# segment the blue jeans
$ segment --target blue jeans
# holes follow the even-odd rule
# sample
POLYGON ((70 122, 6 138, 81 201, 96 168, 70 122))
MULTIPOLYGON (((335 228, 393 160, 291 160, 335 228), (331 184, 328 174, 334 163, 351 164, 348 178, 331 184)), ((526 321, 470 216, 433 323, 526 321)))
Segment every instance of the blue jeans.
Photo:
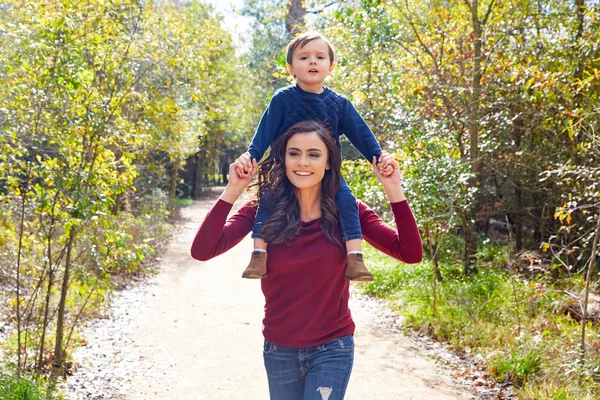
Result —
POLYGON ((343 400, 349 380, 354 360, 354 344, 353 335, 349 334, 332 340, 317 346, 305 348, 292 348, 276 345, 265 340, 263 352, 265 366, 268 379, 270 396, 270 400, 343 400))
MULTIPOLYGON (((362 234, 356 199, 346 182, 342 179, 337 193, 335 198, 342 238, 344 242, 354 239, 362 239, 362 234)), ((257 211, 252 233, 252 238, 262 238, 261 229, 263 223, 270 217, 271 213, 272 205, 261 198, 257 211)))

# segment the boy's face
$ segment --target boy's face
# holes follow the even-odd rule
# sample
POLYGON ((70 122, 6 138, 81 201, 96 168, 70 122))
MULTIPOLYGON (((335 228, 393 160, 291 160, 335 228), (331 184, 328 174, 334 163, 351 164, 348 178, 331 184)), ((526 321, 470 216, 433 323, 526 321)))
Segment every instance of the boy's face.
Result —
POLYGON ((292 59, 292 64, 286 64, 290 74, 295 77, 299 85, 312 89, 320 88, 325 79, 334 68, 329 56, 329 48, 326 42, 320 39, 316 39, 307 43, 304 47, 295 49, 292 59))

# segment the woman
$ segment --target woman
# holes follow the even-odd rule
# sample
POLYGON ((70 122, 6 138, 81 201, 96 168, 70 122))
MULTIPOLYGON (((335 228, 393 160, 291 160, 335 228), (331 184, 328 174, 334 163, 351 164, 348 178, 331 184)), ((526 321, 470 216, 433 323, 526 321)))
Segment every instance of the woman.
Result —
MULTIPOLYGON (((263 323, 264 347, 263 352, 271 399, 331 399, 343 399, 353 365, 354 351, 353 333, 355 328, 348 305, 350 282, 344 279, 347 258, 339 233, 335 202, 335 194, 340 183, 341 153, 329 131, 320 122, 304 121, 293 126, 273 144, 270 156, 259 167, 246 153, 229 166, 230 182, 199 228, 191 249, 192 256, 199 260, 207 260, 224 252, 236 245, 252 230, 257 202, 248 202, 227 220, 227 213, 258 171, 258 196, 273 196, 271 216, 262 226, 263 237, 269 243, 268 276, 260 282, 266 301, 263 323), (249 171, 243 178, 237 177, 236 169, 249 171)), ((396 230, 383 223, 374 211, 358 200, 362 231, 366 241, 383 252, 407 263, 421 262, 422 246, 416 223, 401 189, 399 167, 390 154, 384 152, 379 167, 373 159, 373 170, 388 196, 396 221, 396 230), (393 165, 394 172, 385 178, 381 172, 386 165, 393 165)))

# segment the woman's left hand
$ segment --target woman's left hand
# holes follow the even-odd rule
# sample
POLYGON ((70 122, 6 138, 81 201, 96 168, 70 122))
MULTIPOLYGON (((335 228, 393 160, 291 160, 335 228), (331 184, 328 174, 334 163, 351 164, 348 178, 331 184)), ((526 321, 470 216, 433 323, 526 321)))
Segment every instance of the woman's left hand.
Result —
POLYGON ((372 167, 377 178, 383 186, 388 198, 392 203, 399 202, 406 200, 401 185, 401 174, 399 165, 393 157, 392 155, 384 151, 380 157, 380 162, 378 166, 376 157, 373 157, 372 167), (387 174, 385 170, 387 165, 388 168, 393 168, 391 174, 387 174))
POLYGON ((373 170, 377 178, 384 186, 388 184, 400 184, 401 180, 401 174, 399 165, 391 154, 386 151, 382 151, 378 164, 376 158, 374 155, 372 164, 373 170), (393 168, 392 173, 386 173, 385 168, 389 169, 390 167, 393 168))

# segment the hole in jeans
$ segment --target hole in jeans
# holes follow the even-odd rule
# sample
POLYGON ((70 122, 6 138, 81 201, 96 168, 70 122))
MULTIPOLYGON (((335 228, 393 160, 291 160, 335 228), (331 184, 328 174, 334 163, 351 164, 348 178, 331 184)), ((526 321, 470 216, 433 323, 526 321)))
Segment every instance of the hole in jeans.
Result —
POLYGON ((332 388, 320 387, 316 390, 321 393, 322 400, 328 400, 333 390, 332 388))

